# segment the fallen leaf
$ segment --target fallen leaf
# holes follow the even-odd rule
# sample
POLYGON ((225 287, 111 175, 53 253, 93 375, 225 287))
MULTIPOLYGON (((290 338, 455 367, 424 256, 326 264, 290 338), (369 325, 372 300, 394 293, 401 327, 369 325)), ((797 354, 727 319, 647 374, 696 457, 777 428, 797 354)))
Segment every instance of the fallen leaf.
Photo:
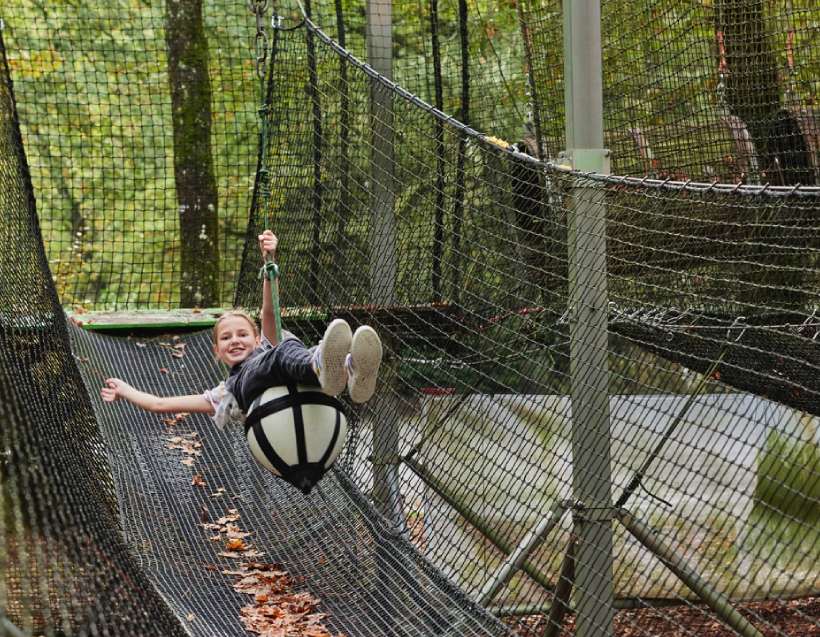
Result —
POLYGON ((247 549, 246 543, 240 538, 231 538, 226 544, 226 548, 230 551, 243 551, 247 549))
POLYGON ((223 527, 223 531, 227 536, 229 538, 244 538, 249 536, 252 534, 249 532, 243 531, 236 525, 232 523, 228 523, 223 527))
POLYGON ((190 483, 194 486, 200 486, 204 487, 206 484, 204 479, 201 474, 196 474, 192 477, 192 482, 190 483))

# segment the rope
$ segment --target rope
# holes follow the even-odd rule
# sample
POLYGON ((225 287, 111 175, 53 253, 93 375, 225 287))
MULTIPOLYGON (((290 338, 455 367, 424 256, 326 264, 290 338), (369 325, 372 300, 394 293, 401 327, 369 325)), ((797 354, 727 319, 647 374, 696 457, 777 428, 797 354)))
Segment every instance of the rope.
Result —
MULTIPOLYGON (((249 0, 249 8, 256 18, 257 30, 256 37, 257 47, 256 70, 260 80, 260 106, 258 110, 260 122, 260 138, 256 182, 252 207, 255 211, 259 203, 257 194, 262 194, 266 230, 273 226, 269 204, 270 194, 270 175, 264 160, 267 155, 270 127, 270 119, 273 89, 273 74, 278 46, 280 31, 288 31, 297 29, 304 25, 303 21, 292 27, 286 28, 282 26, 280 17, 274 14, 271 19, 271 25, 273 29, 273 38, 270 48, 270 58, 268 63, 268 37, 265 31, 264 18, 268 0, 249 0)), ((277 282, 280 275, 280 271, 271 254, 266 254, 265 261, 259 272, 259 278, 264 278, 269 281, 274 320, 276 340, 279 344, 282 340, 282 327, 281 312, 277 282)))

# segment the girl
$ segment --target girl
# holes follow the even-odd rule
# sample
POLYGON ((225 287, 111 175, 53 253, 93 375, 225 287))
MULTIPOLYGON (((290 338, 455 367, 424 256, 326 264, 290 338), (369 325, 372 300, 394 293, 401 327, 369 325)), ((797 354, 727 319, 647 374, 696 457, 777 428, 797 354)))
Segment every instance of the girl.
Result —
MULTIPOLYGON (((233 311, 223 314, 214 326, 213 337, 214 356, 230 368, 228 380, 202 394, 182 396, 160 397, 140 391, 119 378, 108 378, 101 390, 101 398, 107 402, 124 399, 150 412, 193 412, 210 414, 220 428, 230 420, 240 420, 252 402, 268 388, 290 382, 319 387, 326 395, 337 396, 347 384, 352 402, 365 402, 373 395, 382 356, 382 345, 377 333, 370 326, 360 326, 353 335, 350 326, 342 319, 335 319, 329 324, 319 345, 309 349, 297 338, 284 330, 281 344, 276 341, 275 324, 269 279, 264 278, 261 320, 262 334, 258 332, 255 322, 245 312, 233 311)), ((263 255, 275 253, 278 241, 271 231, 267 230, 257 238, 263 255)))

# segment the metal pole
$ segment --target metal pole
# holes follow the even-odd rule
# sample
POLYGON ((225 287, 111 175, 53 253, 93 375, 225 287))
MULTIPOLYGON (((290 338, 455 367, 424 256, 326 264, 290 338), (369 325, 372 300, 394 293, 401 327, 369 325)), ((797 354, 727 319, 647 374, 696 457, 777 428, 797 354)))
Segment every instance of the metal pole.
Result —
POLYGON ((558 637, 562 631, 565 614, 570 611, 570 599, 575 576, 575 554, 577 542, 577 538, 573 535, 568 543, 552 602, 549 611, 547 625, 542 637, 558 637))
MULTIPOLYGON (((373 78, 371 84, 371 128, 372 132, 371 183, 372 231, 370 256, 371 274, 371 299, 374 304, 382 306, 394 304, 395 267, 394 174, 393 167, 394 149, 392 104, 389 93, 373 78)), ((397 480, 398 466, 398 432, 393 423, 384 418, 376 418, 374 425, 374 482, 373 493, 376 507, 395 524, 399 525, 393 505, 397 480)), ((367 54, 369 64, 384 77, 392 79, 392 0, 367 0, 367 54)))
MULTIPOLYGON (((574 513, 577 542, 575 555, 576 637, 611 637, 613 633, 613 548, 612 529, 607 338, 606 222, 602 188, 589 187, 579 178, 574 185, 568 214, 569 240, 569 279, 573 478, 573 495, 583 509, 574 513)), ((602 69, 600 27, 600 0, 563 0, 567 158, 576 170, 608 174, 608 153, 603 147, 602 69)))
MULTIPOLYGON (((501 553, 510 554, 515 548, 502 535, 468 506, 449 491, 445 484, 412 458, 405 458, 404 462, 421 480, 497 548, 501 553)), ((547 591, 552 591, 554 586, 545 573, 539 571, 536 565, 525 559, 520 566, 522 570, 547 591)))
POLYGON ((478 604, 485 606, 493 599, 495 595, 521 567, 524 561, 543 541, 550 532, 560 521, 567 507, 564 502, 559 501, 552 507, 550 515, 542 519, 521 541, 514 551, 509 554, 494 576, 487 582, 476 600, 478 604))
MULTIPOLYGON (((375 79, 371 79, 370 108, 372 139, 372 154, 370 159, 372 227, 370 256, 371 276, 371 301, 378 306, 389 306, 395 304, 396 256, 396 227, 394 215, 395 193, 394 166, 394 142, 392 93, 375 79)), ((373 446, 373 494, 375 506, 388 519, 398 531, 407 533, 400 496, 399 463, 399 432, 394 421, 383 416, 387 411, 381 409, 382 416, 374 419, 373 446)), ((370 66, 385 78, 392 79, 392 0, 367 0, 367 55, 370 66)), ((383 376, 388 386, 392 375, 385 366, 383 376)), ((385 334, 384 340, 389 349, 389 338, 385 334)))
POLYGON ((617 509, 616 514, 617 518, 632 535, 655 555, 682 581, 705 602, 709 605, 724 622, 744 637, 762 637, 762 634, 731 605, 728 599, 716 591, 706 582, 681 558, 650 529, 638 520, 629 512, 624 509, 617 509))
MULTIPOLYGON (((515 606, 488 606, 485 610, 498 617, 512 617, 538 615, 550 615, 553 605, 523 604, 515 606)), ((632 610, 636 609, 665 608, 681 606, 686 603, 675 599, 651 598, 617 598, 614 604, 616 609, 632 610)), ((569 607, 565 610, 569 614, 574 614, 574 608, 569 607)))
MULTIPOLYGON (((395 192, 394 179, 394 122, 392 93, 375 79, 371 79, 370 99, 372 140, 371 171, 372 183, 370 187, 372 212, 372 228, 370 258, 371 291, 372 303, 383 306, 395 304, 396 258, 396 227, 394 215, 395 192)), ((367 58, 369 65, 383 77, 392 80, 392 0, 367 0, 367 58)))

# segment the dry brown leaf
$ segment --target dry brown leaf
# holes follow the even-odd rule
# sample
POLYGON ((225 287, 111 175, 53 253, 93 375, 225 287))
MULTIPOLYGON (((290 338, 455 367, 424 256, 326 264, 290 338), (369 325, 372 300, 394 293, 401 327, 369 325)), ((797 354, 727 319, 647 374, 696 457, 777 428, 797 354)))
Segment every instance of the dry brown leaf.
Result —
POLYGON ((226 544, 226 549, 233 551, 243 551, 247 549, 248 545, 240 538, 231 538, 226 544))
MULTIPOLYGON (((333 637, 323 624, 326 614, 315 611, 320 601, 307 592, 294 592, 291 587, 295 581, 279 564, 247 562, 234 570, 222 570, 223 574, 238 577, 233 588, 238 591, 253 596, 254 603, 240 609, 240 619, 247 630, 265 637, 333 637)), ((336 637, 345 637, 340 634, 336 637)))
POLYGON ((189 456, 198 456, 202 454, 201 448, 203 444, 197 440, 198 432, 189 432, 191 433, 171 437, 167 439, 168 444, 165 447, 169 449, 179 450, 189 456))
POLYGON ((238 521, 240 519, 240 515, 236 511, 235 509, 231 509, 226 516, 219 518, 215 523, 221 527, 224 527, 227 523, 232 522, 238 521))
POLYGON ((228 523, 223 527, 223 531, 227 536, 229 538, 242 538, 249 537, 252 533, 243 531, 236 525, 232 523, 228 523))
POLYGON ((203 487, 206 486, 205 480, 201 474, 196 474, 192 477, 192 482, 190 483, 194 486, 199 486, 203 487))

